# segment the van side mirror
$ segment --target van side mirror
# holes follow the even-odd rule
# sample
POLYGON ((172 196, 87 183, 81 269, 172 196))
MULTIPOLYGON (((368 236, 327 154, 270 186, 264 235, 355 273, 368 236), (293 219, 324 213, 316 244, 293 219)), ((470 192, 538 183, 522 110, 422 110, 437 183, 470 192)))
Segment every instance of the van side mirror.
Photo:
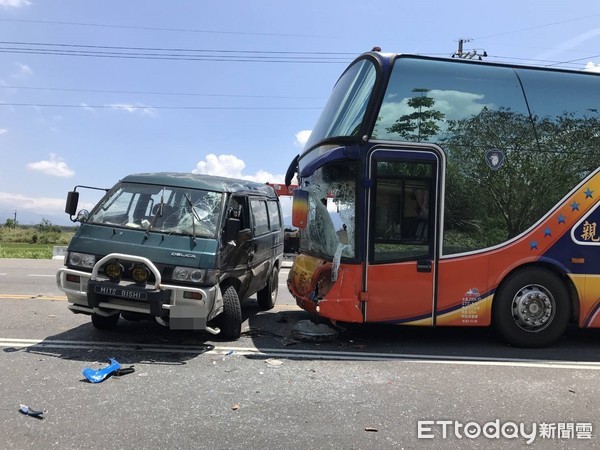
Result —
POLYGON ((300 189, 298 189, 293 192, 292 217, 292 222, 293 226, 304 229, 307 225, 308 217, 308 191, 300 189))
POLYGON ((65 208, 65 212, 71 216, 73 216, 76 214, 77 210, 79 196, 79 192, 75 191, 68 192, 65 208))
POLYGON ((241 227, 241 223, 239 219, 235 218, 228 218, 226 221, 224 233, 224 238, 225 242, 228 242, 237 240, 241 227))

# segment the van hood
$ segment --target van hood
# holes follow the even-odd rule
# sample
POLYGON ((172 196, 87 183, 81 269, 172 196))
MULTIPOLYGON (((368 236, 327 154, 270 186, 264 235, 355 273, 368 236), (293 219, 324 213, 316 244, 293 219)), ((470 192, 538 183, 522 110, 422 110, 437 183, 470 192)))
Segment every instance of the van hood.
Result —
POLYGON ((82 224, 69 245, 68 251, 87 253, 102 257, 111 253, 117 253, 128 254, 147 258, 156 264, 177 265, 210 269, 216 267, 218 240, 196 237, 195 242, 193 236, 172 235, 150 231, 146 237, 145 230, 135 230, 89 224, 82 224))

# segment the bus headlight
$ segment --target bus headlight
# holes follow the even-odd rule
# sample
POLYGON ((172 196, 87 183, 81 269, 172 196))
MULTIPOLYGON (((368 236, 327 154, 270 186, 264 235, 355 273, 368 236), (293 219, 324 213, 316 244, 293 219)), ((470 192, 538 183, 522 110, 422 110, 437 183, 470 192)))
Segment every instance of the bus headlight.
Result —
POLYGON ((95 265, 96 259, 94 255, 82 253, 74 252, 70 252, 68 255, 68 265, 71 266, 86 268, 91 269, 95 265))

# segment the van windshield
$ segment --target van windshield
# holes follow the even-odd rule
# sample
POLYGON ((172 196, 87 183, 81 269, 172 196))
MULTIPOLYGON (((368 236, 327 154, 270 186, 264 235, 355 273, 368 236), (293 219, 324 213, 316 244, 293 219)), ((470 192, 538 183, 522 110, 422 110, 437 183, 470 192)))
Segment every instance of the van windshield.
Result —
POLYGON ((118 183, 96 206, 92 211, 87 222, 126 228, 143 229, 147 231, 163 232, 171 234, 180 234, 211 238, 216 238, 223 204, 223 193, 170 186, 162 186, 133 183, 118 183))

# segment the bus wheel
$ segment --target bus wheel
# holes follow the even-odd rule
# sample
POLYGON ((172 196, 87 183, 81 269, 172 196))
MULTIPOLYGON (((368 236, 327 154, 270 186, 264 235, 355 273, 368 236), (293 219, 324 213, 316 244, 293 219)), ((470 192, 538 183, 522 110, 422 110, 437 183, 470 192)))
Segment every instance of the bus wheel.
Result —
POLYGON ((114 314, 107 317, 95 313, 91 315, 91 320, 94 327, 98 329, 107 330, 115 328, 119 319, 119 314, 114 314))
POLYGON ((552 343, 561 337, 567 326, 570 316, 570 303, 567 289, 563 282, 554 274, 548 270, 540 268, 527 268, 512 275, 500 286, 493 303, 493 315, 495 326, 501 334, 510 344, 520 347, 543 347, 552 343))
POLYGON ((278 268, 274 267, 268 281, 266 286, 264 288, 257 292, 257 300, 259 307, 263 310, 268 310, 272 309, 275 305, 277 299, 279 282, 278 275, 278 268))
POLYGON ((220 315, 217 321, 218 325, 221 330, 219 336, 227 340, 235 340, 239 338, 241 334, 242 316, 239 298, 235 289, 233 286, 229 286, 223 293, 223 311, 220 315))

